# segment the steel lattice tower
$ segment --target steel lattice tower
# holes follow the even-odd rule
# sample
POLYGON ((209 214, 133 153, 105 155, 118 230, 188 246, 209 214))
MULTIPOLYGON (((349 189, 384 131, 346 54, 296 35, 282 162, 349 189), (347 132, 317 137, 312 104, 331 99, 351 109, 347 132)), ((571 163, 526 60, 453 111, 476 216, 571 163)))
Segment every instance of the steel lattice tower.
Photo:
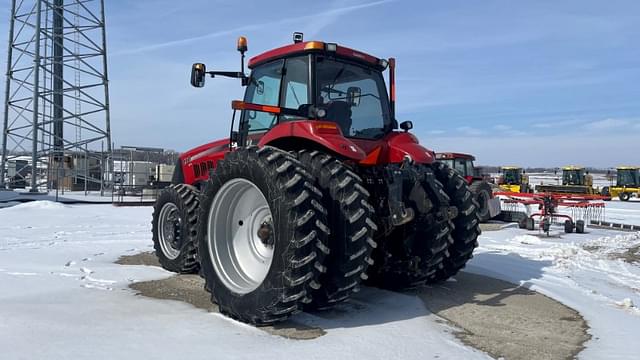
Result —
POLYGON ((104 174, 112 169, 112 161, 104 4, 104 0, 12 0, 9 37, 5 102, 2 139, 2 155, 0 171, 0 189, 17 181, 28 182, 32 190, 58 188, 63 181, 72 181, 100 185, 100 189, 104 189, 104 174), (7 181, 9 163, 14 166, 12 177, 7 181), (31 160, 16 161, 27 157, 31 160))

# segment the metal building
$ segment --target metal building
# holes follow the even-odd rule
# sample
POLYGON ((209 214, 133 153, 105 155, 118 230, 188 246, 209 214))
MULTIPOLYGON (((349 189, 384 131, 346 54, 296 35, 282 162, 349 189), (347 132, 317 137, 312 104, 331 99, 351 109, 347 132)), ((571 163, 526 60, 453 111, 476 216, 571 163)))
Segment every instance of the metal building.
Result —
POLYGON ((110 119, 104 5, 104 0, 11 0, 11 11, 2 140, 2 150, 0 168, 0 188, 11 187, 18 184, 25 184, 33 191, 56 189, 71 178, 75 183, 90 184, 92 188, 105 189, 105 169, 109 172, 112 168, 110 119), (84 166, 69 166, 69 157, 79 159, 84 166), (24 159, 25 154, 31 159, 27 162, 15 160, 24 159))

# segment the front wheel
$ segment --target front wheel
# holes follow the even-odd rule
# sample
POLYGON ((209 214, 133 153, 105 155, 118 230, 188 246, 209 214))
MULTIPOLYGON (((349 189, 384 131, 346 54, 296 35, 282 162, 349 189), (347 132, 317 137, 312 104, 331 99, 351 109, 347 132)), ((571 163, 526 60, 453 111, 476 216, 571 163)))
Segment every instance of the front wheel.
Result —
POLYGON ((156 255, 162 267, 167 270, 178 273, 194 273, 198 271, 197 246, 197 225, 199 202, 199 193, 194 187, 184 184, 173 184, 162 190, 154 206, 152 225, 153 239, 156 255))
POLYGON ((231 317, 251 324, 264 325, 283 320, 312 301, 311 293, 320 287, 319 275, 327 269, 322 264, 329 251, 327 240, 329 229, 326 224, 326 209, 321 205, 322 193, 313 183, 313 179, 300 162, 288 153, 269 147, 258 149, 253 147, 230 152, 217 165, 206 185, 203 193, 199 229, 202 233, 199 244, 202 272, 205 282, 205 289, 211 292, 213 302, 218 304, 221 312, 231 317))

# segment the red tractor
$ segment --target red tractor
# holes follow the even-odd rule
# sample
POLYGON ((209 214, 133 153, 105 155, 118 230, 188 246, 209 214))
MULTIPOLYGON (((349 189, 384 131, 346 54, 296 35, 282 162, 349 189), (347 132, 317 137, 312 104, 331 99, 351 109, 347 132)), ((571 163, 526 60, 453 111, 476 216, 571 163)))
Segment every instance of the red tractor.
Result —
POLYGON ((479 207, 478 213, 481 222, 486 222, 501 213, 500 199, 495 197, 491 186, 487 180, 487 176, 480 175, 480 169, 474 166, 475 157, 469 154, 446 152, 446 153, 436 153, 436 159, 456 171, 465 178, 471 191, 474 195, 479 207))
POLYGON ((245 76, 243 59, 248 46, 244 36, 238 39, 238 50, 241 54, 241 71, 208 71, 202 63, 192 66, 191 85, 203 87, 206 75, 238 78, 246 89, 244 101, 233 101, 230 138, 200 146, 181 155, 171 186, 161 193, 154 207, 153 238, 157 256, 165 270, 184 273, 199 271, 220 312, 242 321, 259 325, 280 321, 301 310, 325 308, 344 300, 358 290, 362 282, 386 288, 405 288, 445 280, 458 272, 471 257, 480 233, 477 208, 464 178, 436 159, 434 152, 419 145, 408 120, 398 125, 395 116, 394 59, 385 60, 333 43, 302 40, 302 34, 296 33, 292 44, 263 53, 249 60, 250 76, 245 76), (390 85, 388 95, 383 75, 387 68, 390 85))

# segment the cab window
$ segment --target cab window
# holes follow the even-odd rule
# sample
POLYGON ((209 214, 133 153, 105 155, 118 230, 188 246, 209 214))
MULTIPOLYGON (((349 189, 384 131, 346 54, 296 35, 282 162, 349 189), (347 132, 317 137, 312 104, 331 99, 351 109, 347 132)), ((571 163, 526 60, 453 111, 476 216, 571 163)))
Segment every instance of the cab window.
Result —
MULTIPOLYGON (((286 68, 283 80, 281 107, 298 110, 301 106, 309 104, 309 100, 310 96, 309 91, 309 64, 307 56, 297 57, 286 59, 286 68)), ((281 120, 291 120, 302 119, 298 116, 288 115, 281 115, 281 120)))
MULTIPOLYGON (((252 72, 250 80, 244 100, 245 102, 264 105, 278 106, 283 68, 283 60, 279 60, 259 67, 252 72)), ((264 112, 249 110, 243 110, 243 123, 247 123, 249 133, 263 132, 271 128, 275 123, 277 118, 276 115, 264 112)))

